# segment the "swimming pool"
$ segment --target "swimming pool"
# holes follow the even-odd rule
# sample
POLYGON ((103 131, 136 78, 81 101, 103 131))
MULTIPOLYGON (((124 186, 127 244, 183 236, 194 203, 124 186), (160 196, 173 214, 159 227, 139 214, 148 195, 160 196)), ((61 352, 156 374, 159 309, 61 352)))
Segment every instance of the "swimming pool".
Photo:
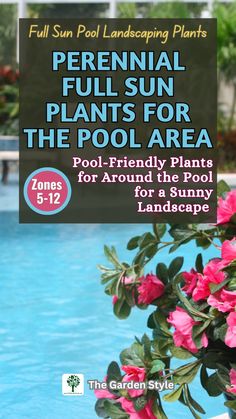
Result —
MULTIPOLYGON (((86 388, 84 397, 66 397, 61 395, 61 374, 77 372, 85 374, 85 379, 103 378, 108 364, 112 360, 118 360, 119 351, 132 343, 134 335, 140 336, 146 329, 147 312, 134 310, 130 318, 123 322, 113 317, 111 299, 103 293, 103 288, 99 282, 99 273, 96 267, 96 263, 104 263, 103 248, 104 243, 115 245, 122 259, 130 259, 130 252, 125 250, 128 239, 145 231, 145 225, 19 225, 17 212, 0 212, 0 252, 1 256, 0 289, 1 316, 0 325, 0 417, 11 419, 65 419, 95 419, 94 406, 95 399, 93 393, 86 388)), ((222 399, 209 399, 196 383, 192 387, 192 393, 205 409, 207 413, 205 417, 209 418, 225 411, 222 399)), ((180 404, 166 404, 169 419, 191 418, 189 411, 180 404)), ((190 268, 192 264, 192 250, 184 248, 184 253, 186 257, 185 268, 190 268)), ((163 251, 158 257, 167 262, 173 258, 163 251)), ((214 256, 214 249, 208 252, 209 257, 214 256)))

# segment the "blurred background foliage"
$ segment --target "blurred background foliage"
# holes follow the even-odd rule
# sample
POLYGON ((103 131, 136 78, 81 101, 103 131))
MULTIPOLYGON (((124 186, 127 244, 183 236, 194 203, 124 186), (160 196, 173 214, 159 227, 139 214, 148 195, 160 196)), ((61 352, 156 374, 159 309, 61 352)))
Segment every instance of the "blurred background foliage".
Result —
POLYGON ((219 158, 219 166, 226 171, 235 171, 236 167, 235 155, 236 141, 236 120, 235 116, 236 108, 236 3, 233 2, 228 4, 218 3, 214 3, 213 14, 217 19, 218 24, 217 39, 217 51, 218 73, 218 130, 219 158))
POLYGON ((108 8, 108 4, 79 4, 67 3, 65 0, 65 3, 59 4, 32 4, 28 5, 28 13, 29 17, 36 18, 81 18, 95 18, 104 17, 108 8))
POLYGON ((17 6, 13 4, 0 4, 0 41, 1 39, 0 46, 0 65, 7 65, 16 66, 16 47, 17 25, 17 6))
POLYGON ((174 2, 152 3, 118 3, 118 17, 125 18, 137 18, 135 17, 144 18, 183 18, 200 17, 202 12, 206 6, 204 3, 186 3, 179 1, 174 2))
MULTIPOLYGON (((227 171, 236 171, 236 162, 234 157, 236 144, 236 28, 236 2, 226 3, 215 2, 213 6, 212 15, 218 19, 218 33, 217 37, 218 47, 217 53, 218 63, 218 127, 219 161, 220 170, 227 171)), ((176 1, 174 2, 150 3, 118 3, 117 10, 117 17, 124 18, 182 18, 207 17, 207 3, 197 3, 176 1)), ((108 4, 71 4, 66 2, 63 4, 28 4, 28 16, 34 18, 53 18, 65 18, 108 17, 109 8, 108 4)), ((16 54, 17 10, 16 5, 0 4, 0 65, 10 65, 16 69, 16 54)), ((12 124, 8 124, 10 131, 8 132, 8 127, 4 132, 11 134, 12 124)), ((0 133, 3 131, 0 127, 0 133)))

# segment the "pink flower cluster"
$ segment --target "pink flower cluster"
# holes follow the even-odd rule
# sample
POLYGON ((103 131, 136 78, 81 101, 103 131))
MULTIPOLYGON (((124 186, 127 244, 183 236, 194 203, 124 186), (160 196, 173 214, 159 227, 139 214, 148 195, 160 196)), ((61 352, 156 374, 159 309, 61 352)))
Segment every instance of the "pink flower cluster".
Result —
MULTIPOLYGON (((156 419, 156 418, 152 411, 153 400, 149 400, 143 409, 138 412, 135 410, 132 399, 133 398, 143 395, 144 390, 128 390, 128 398, 124 397, 117 397, 113 394, 108 391, 110 390, 95 390, 95 394, 98 399, 103 398, 116 400, 117 403, 120 403, 123 410, 130 415, 130 419, 156 419)), ((125 374, 122 381, 127 382, 131 381, 136 382, 144 382, 146 379, 146 373, 145 369, 135 366, 130 365, 126 366, 126 365, 121 367, 125 374)), ((105 377, 105 381, 108 379, 105 377)))
POLYGON ((138 303, 140 304, 144 304, 146 305, 151 303, 156 299, 163 295, 165 287, 162 281, 155 275, 151 274, 147 274, 147 275, 140 278, 139 281, 142 283, 137 287, 138 293, 138 303))
MULTIPOLYGON (((236 258, 236 236, 232 240, 228 240, 223 243, 221 250, 221 258, 211 260, 205 267, 202 274, 197 272, 193 269, 189 272, 185 272, 182 274, 185 281, 185 284, 183 288, 187 295, 192 297, 195 302, 202 300, 206 300, 210 306, 216 308, 219 312, 226 313, 230 313, 227 318, 227 323, 228 327, 225 339, 225 343, 230 347, 236 347, 236 292, 230 291, 224 287, 212 294, 210 286, 212 284, 220 284, 227 278, 227 274, 222 270, 231 264, 236 258)), ((180 345, 180 340, 177 333, 175 331, 176 335, 175 339, 179 344, 176 343, 177 346, 183 346, 193 352, 194 346, 189 337, 189 341, 185 341, 184 345, 180 345)), ((174 312, 170 318, 170 321, 173 325, 173 316, 174 312)), ((188 325, 190 330, 190 319, 188 325)))
POLYGON ((220 197, 218 201, 217 220, 217 224, 225 224, 229 222, 230 222, 231 217, 236 213, 236 189, 232 191, 228 192, 225 198, 226 199, 224 199, 220 197))
POLYGON ((207 299, 208 303, 220 311, 225 312, 234 310, 236 303, 236 294, 228 291, 223 288, 220 292, 214 294, 214 297, 211 293, 210 284, 219 284, 226 279, 226 273, 222 269, 232 263, 236 258, 236 238, 234 238, 230 241, 228 240, 223 243, 221 250, 221 258, 211 260, 205 267, 202 274, 198 273, 193 269, 189 272, 183 272, 183 277, 185 281, 185 285, 183 288, 187 295, 191 296, 195 302, 207 299))
POLYGON ((231 348, 236 348, 236 312, 231 312, 227 318, 226 320, 227 322, 228 328, 226 333, 225 340, 226 345, 230 347, 231 348))
MULTIPOLYGON (((137 285, 138 300, 138 304, 142 305, 146 305, 150 304, 155 300, 161 296, 163 295, 165 287, 162 281, 155 275, 151 273, 141 277, 138 279, 139 285, 137 285)), ((134 283, 136 281, 132 278, 124 278, 123 281, 124 286, 128 286, 134 283)), ((116 304, 118 300, 118 296, 113 296, 113 304, 116 304)))
MULTIPOLYGON (((193 340, 192 336, 192 332, 193 326, 200 323, 195 321, 183 308, 177 307, 175 311, 170 313, 167 320, 175 329, 173 336, 174 342, 177 347, 182 347, 195 354, 198 350, 196 345, 193 340)), ((203 333, 201 340, 202 347, 207 347, 208 343, 208 339, 205 333, 203 333)))

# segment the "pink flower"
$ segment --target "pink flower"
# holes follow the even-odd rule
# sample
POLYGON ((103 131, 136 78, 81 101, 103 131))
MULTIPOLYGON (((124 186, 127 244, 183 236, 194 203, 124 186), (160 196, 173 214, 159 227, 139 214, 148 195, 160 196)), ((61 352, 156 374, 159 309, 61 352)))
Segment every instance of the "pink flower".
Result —
POLYGON ((220 271, 221 265, 221 260, 219 259, 213 259, 206 265, 203 271, 203 276, 202 274, 198 274, 198 279, 196 287, 193 291, 193 292, 192 296, 194 301, 198 301, 204 299, 205 299, 211 294, 210 287, 210 283, 218 284, 222 282, 223 282, 226 277, 226 273, 222 271, 220 271))
POLYGON ((236 292, 232 292, 225 289, 223 289, 219 291, 208 297, 208 304, 218 309, 218 311, 225 313, 226 312, 230 312, 235 310, 236 304, 236 292))
POLYGON ((218 258, 214 258, 216 259, 212 259, 204 268, 203 271, 203 275, 207 277, 208 277, 209 282, 211 282, 217 284, 221 283, 225 278, 225 273, 220 271, 221 260, 218 258))
POLYGON ((192 296, 193 300, 197 302, 197 301, 205 299, 210 295, 209 281, 207 277, 200 274, 199 273, 197 285, 193 292, 192 296))
POLYGON ((152 409, 153 402, 152 400, 148 401, 144 408, 140 411, 139 412, 135 411, 135 409, 133 405, 133 402, 123 397, 119 399, 119 401, 121 404, 123 410, 130 415, 130 419, 156 419, 156 416, 153 414, 152 409))
POLYGON ((147 275, 140 278, 141 285, 139 285, 137 289, 139 294, 138 299, 138 304, 148 304, 152 303, 155 299, 159 298, 164 292, 165 287, 161 280, 155 275, 151 274, 147 274, 147 275))
MULTIPOLYGON (((144 382, 146 377, 146 372, 144 368, 140 368, 135 366, 129 365, 127 366, 122 366, 122 370, 125 372, 125 376, 124 376, 122 381, 127 382, 133 381, 134 382, 144 382)), ((144 392, 144 390, 138 390, 132 389, 134 390, 128 390, 130 397, 137 397, 143 394, 144 392)))
POLYGON ((236 394, 236 371, 235 369, 231 369, 229 375, 230 376, 230 380, 231 386, 226 386, 226 388, 228 392, 236 394))
POLYGON ((118 300, 118 296, 114 295, 112 299, 112 304, 115 305, 118 300))
POLYGON ((134 283, 135 282, 135 278, 133 277, 123 277, 122 282, 122 283, 126 285, 130 285, 134 283))
POLYGON ((228 329, 227 330, 225 338, 225 344, 231 348, 235 348, 236 346, 236 312, 231 312, 227 318, 228 329))
POLYGON ((217 218, 217 224, 224 224, 229 222, 231 218, 236 212, 236 189, 232 191, 228 192, 225 199, 224 200, 221 196, 218 201, 217 218))
MULTIPOLYGON (((117 398, 114 394, 110 393, 108 389, 101 389, 99 390, 94 390, 95 396, 99 399, 103 398, 110 399, 115 399, 117 398)), ((104 379, 104 382, 108 381, 107 380, 107 375, 104 379)))
POLYGON ((235 237, 231 240, 227 240, 222 244, 221 253, 223 261, 225 264, 225 266, 229 265, 232 261, 236 259, 236 237, 235 237))
MULTIPOLYGON (((183 347, 190 351, 190 352, 194 353, 198 351, 198 349, 192 338, 192 329, 194 325, 199 324, 199 322, 194 321, 186 311, 180 307, 176 307, 175 311, 170 313, 167 320, 175 329, 173 336, 175 345, 179 347, 183 347)), ((207 347, 208 343, 208 339, 205 333, 203 333, 201 341, 203 347, 207 347)))
POLYGON ((183 272, 182 275, 185 281, 185 286, 181 289, 186 292, 187 295, 192 295, 193 291, 197 284, 198 275, 199 275, 196 270, 192 268, 190 272, 183 272))

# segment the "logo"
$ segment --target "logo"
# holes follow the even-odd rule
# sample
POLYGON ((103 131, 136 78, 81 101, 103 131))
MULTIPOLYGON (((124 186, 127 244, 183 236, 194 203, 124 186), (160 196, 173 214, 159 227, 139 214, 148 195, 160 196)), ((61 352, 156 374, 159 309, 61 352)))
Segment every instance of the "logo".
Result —
POLYGON ((62 394, 66 396, 80 396, 84 394, 84 378, 83 374, 63 374, 62 377, 62 394))

